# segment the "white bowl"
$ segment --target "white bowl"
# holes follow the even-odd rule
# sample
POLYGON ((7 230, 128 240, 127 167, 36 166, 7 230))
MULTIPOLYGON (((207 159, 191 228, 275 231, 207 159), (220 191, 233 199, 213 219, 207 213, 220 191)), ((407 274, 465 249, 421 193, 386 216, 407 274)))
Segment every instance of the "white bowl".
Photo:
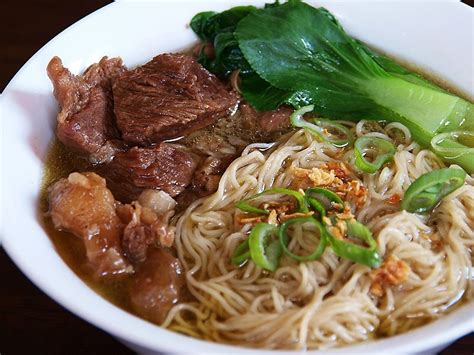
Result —
MULTIPOLYGON (((75 275, 57 254, 50 240, 39 223, 37 203, 42 173, 42 164, 48 144, 52 137, 58 108, 45 69, 52 56, 59 55, 67 67, 78 73, 105 55, 122 57, 129 67, 148 61, 157 53, 178 51, 189 46, 197 39, 186 25, 195 13, 205 10, 222 10, 238 4, 263 4, 263 1, 226 0, 217 2, 207 1, 157 1, 151 2, 123 1, 111 4, 78 22, 53 39, 27 62, 6 88, 1 98, 3 131, 1 142, 3 163, 2 168, 2 237, 5 250, 22 271, 43 291, 67 309, 132 346, 145 352, 200 353, 266 353, 261 350, 253 350, 202 341, 160 328, 118 308, 99 296, 75 275)), ((323 5, 335 14, 350 33, 371 45, 440 79, 453 85, 469 97, 473 97, 473 55, 472 8, 457 2, 315 2, 314 5, 323 5)), ((374 352, 411 353, 427 351, 442 347, 474 329, 474 304, 467 304, 437 321, 402 335, 335 350, 335 352, 374 352)))

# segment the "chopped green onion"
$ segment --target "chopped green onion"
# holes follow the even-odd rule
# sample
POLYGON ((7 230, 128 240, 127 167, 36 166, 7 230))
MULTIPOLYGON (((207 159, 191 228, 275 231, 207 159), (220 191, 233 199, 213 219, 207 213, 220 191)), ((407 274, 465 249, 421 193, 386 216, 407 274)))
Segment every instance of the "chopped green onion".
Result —
POLYGON ((333 204, 341 205, 336 209, 340 211, 344 208, 344 204, 342 200, 337 194, 330 190, 324 188, 316 187, 305 190, 305 195, 307 203, 312 208, 318 213, 321 221, 326 215, 326 209, 331 209, 335 207, 333 204))
POLYGON ((314 123, 319 127, 320 127, 332 136, 337 136, 341 138, 337 139, 334 139, 325 135, 323 139, 331 143, 337 147, 344 147, 351 144, 354 140, 353 135, 350 129, 339 123, 328 120, 318 119, 313 119, 314 123))
POLYGON ((402 203, 402 209, 414 213, 426 213, 433 209, 443 197, 449 194, 463 185, 466 177, 465 170, 450 168, 441 169, 432 171, 421 176, 410 185, 406 191, 402 203))
POLYGON ((235 249, 233 254, 231 258, 231 262, 236 265, 241 266, 250 258, 250 250, 249 243, 248 239, 246 239, 235 249))
POLYGON ((326 120, 316 119, 314 124, 303 119, 303 114, 313 111, 315 105, 309 105, 301 108, 293 112, 293 113, 290 117, 291 122, 294 127, 303 128, 320 138, 323 141, 325 141, 337 147, 344 147, 348 145, 352 142, 353 138, 352 134, 349 129, 340 124, 326 120), (332 135, 346 137, 337 139, 332 138, 332 135), (326 132, 330 133, 330 136, 324 133, 326 132))
POLYGON ((359 222, 355 221, 346 221, 347 228, 347 235, 353 238, 357 238, 367 243, 369 247, 365 247, 349 242, 349 241, 337 239, 326 230, 330 243, 336 255, 361 264, 374 268, 379 266, 381 261, 377 249, 377 244, 368 228, 359 222))
POLYGON ((324 228, 317 220, 312 217, 305 217, 301 218, 297 218, 291 219, 281 225, 278 232, 280 243, 283 250, 287 255, 295 260, 302 262, 307 261, 311 261, 315 260, 320 257, 323 253, 327 245, 327 237, 324 228), (316 226, 319 232, 320 238, 319 244, 311 254, 303 256, 297 255, 293 253, 289 250, 287 246, 289 242, 288 237, 286 233, 287 228, 291 225, 297 223, 310 223, 316 226))
POLYGON ((307 202, 310 207, 311 207, 318 213, 321 220, 326 216, 326 212, 325 208, 321 203, 321 202, 314 198, 308 197, 306 197, 307 202))
POLYGON ((339 205, 340 207, 335 209, 342 211, 344 207, 344 203, 340 196, 334 192, 328 189, 319 187, 311 188, 305 190, 305 195, 312 198, 315 194, 317 199, 321 202, 326 205, 325 207, 329 209, 334 207, 333 203, 339 205))
POLYGON ((368 173, 374 173, 379 170, 382 166, 394 156, 396 149, 392 143, 384 139, 376 137, 359 137, 355 142, 354 147, 354 151, 356 159, 355 162, 356 167, 362 171, 368 173), (374 156, 375 159, 371 162, 366 159, 366 155, 374 156))
POLYGON ((248 200, 243 200, 236 203, 235 207, 239 209, 244 212, 259 214, 264 214, 268 215, 270 212, 267 210, 261 209, 251 205, 247 202, 249 200, 253 198, 249 198, 248 200))
POLYGON ((274 189, 269 189, 238 202, 235 207, 245 212, 261 214, 269 214, 270 211, 262 209, 252 206, 249 202, 263 195, 268 194, 282 194, 287 195, 292 197, 296 200, 297 204, 297 212, 305 213, 309 211, 306 203, 304 195, 297 191, 289 189, 283 188, 272 188, 274 189))
POLYGON ((433 137, 431 141, 431 145, 433 149, 436 154, 443 157, 448 160, 457 159, 469 154, 471 155, 474 154, 474 131, 454 131, 439 134, 433 137))
POLYGON ((305 199, 303 194, 298 191, 293 190, 284 188, 272 188, 274 189, 270 189, 263 192, 262 193, 268 194, 275 193, 288 195, 292 197, 296 200, 298 206, 297 207, 297 212, 304 213, 309 212, 305 199))
POLYGON ((258 223, 253 227, 249 237, 250 256, 256 265, 263 269, 274 272, 277 268, 282 251, 280 244, 277 239, 271 240, 271 237, 277 233, 278 227, 272 224, 262 223, 258 223))

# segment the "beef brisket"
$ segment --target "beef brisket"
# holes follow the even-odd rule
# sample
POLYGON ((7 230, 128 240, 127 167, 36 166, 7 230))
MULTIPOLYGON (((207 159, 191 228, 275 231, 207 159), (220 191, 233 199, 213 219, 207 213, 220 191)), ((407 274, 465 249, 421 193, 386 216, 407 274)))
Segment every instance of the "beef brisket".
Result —
POLYGON ((126 70, 120 58, 102 58, 99 63, 91 65, 82 75, 76 76, 63 66, 60 58, 54 56, 48 64, 47 73, 54 86, 54 94, 61 108, 57 118, 57 136, 66 146, 77 152, 88 155, 97 151, 110 139, 118 138, 119 134, 115 124, 115 120, 113 112, 113 104, 111 90, 111 79, 117 77, 126 70))
POLYGON ((174 257, 169 250, 162 248, 150 248, 147 255, 146 261, 139 266, 135 275, 130 284, 129 292, 131 304, 135 312, 142 317, 158 324, 163 322, 172 306, 181 301, 186 297, 186 284, 184 270, 178 258, 174 257))
POLYGON ((141 192, 146 189, 159 189, 165 191, 171 196, 175 196, 182 192, 190 183, 197 164, 196 158, 181 147, 166 143, 161 144, 146 148, 134 147, 126 152, 117 153, 113 160, 100 171, 102 176, 106 177, 109 187, 113 192, 115 197, 122 202, 128 202, 137 199, 141 192))
POLYGON ((114 109, 118 126, 121 130, 124 141, 132 144, 147 145, 169 139, 180 137, 194 131, 207 126, 226 114, 229 109, 237 103, 238 97, 234 92, 230 91, 212 74, 203 67, 191 56, 179 54, 163 54, 157 56, 151 61, 144 65, 125 73, 113 81, 114 109))

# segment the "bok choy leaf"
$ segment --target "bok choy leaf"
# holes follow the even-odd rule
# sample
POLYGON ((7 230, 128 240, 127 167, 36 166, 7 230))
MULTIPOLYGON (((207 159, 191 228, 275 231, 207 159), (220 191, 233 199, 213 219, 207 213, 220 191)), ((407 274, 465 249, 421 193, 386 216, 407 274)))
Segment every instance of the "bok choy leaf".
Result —
MULTIPOLYGON (((220 62, 222 66, 241 70, 241 87, 243 97, 258 110, 272 110, 285 103, 298 108, 312 104, 316 113, 326 118, 358 120, 362 119, 381 120, 400 122, 409 128, 414 139, 424 147, 430 147, 447 162, 458 164, 470 173, 474 173, 474 145, 470 135, 463 136, 446 133, 465 131, 474 132, 474 108, 473 104, 440 88, 416 74, 409 71, 388 58, 376 53, 357 40, 350 37, 334 17, 324 8, 317 9, 297 0, 291 0, 286 3, 268 6, 263 9, 251 9, 243 17, 234 16, 232 26, 226 28, 232 33, 232 46, 239 55, 239 61, 232 61, 229 55, 218 55, 212 60, 220 62)), ((200 36, 214 42, 216 54, 221 52, 215 38, 200 36)), ((227 75, 224 70, 214 69, 209 64, 208 69, 220 75, 227 75)), ((209 20, 224 13, 210 16, 209 20)))
POLYGON ((238 6, 219 13, 209 11, 196 14, 191 21, 190 26, 195 33, 204 41, 212 43, 215 50, 215 54, 213 58, 207 57, 203 51, 199 54, 198 61, 210 71, 220 76, 226 76, 238 69, 243 72, 253 71, 243 56, 237 41, 234 36, 235 29, 239 21, 250 13, 257 9, 253 6, 238 6))

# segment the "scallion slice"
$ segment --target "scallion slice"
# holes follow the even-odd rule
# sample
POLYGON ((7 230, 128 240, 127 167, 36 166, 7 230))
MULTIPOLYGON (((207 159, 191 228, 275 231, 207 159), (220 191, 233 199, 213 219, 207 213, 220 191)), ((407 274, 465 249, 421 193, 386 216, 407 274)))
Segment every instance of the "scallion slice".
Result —
POLYGON ((251 213, 260 214, 264 214, 269 215, 270 211, 253 206, 247 202, 252 199, 252 197, 248 199, 240 201, 235 204, 235 207, 239 209, 244 212, 251 213))
POLYGON ((319 187, 309 188, 305 191, 305 195, 309 197, 315 197, 324 204, 327 209, 333 208, 333 203, 341 207, 337 208, 340 212, 343 209, 344 203, 340 196, 334 192, 328 189, 319 187))
POLYGON ((327 235, 332 248, 336 255, 349 260, 374 268, 380 266, 381 259, 377 249, 377 244, 372 235, 371 231, 364 225, 356 221, 346 221, 347 229, 347 235, 352 238, 357 238, 367 243, 368 247, 358 245, 346 240, 342 240, 335 237, 328 231, 326 230, 327 235))
POLYGON ((433 137, 431 141, 431 145, 435 153, 443 157, 448 160, 457 159, 466 155, 470 155, 474 154, 474 131, 453 131, 439 134, 433 137))
POLYGON ((457 189, 463 185, 466 177, 465 171, 461 169, 447 168, 435 170, 422 175, 411 184, 406 191, 401 206, 403 210, 414 213, 425 213, 430 211, 439 203, 442 198, 457 189))
POLYGON ((272 240, 272 236, 276 235, 278 227, 272 224, 262 223, 258 223, 253 227, 248 240, 249 240, 250 256, 256 265, 263 269, 274 272, 278 266, 282 251, 280 244, 276 238, 272 240))
POLYGON ((305 217, 301 218, 297 218, 291 219, 281 225, 278 232, 280 244, 284 252, 290 257, 295 260, 302 262, 308 261, 312 261, 318 259, 323 253, 327 245, 327 238, 326 233, 323 226, 317 220, 312 217, 305 217), (317 246, 311 254, 307 255, 297 255, 293 253, 288 249, 289 239, 286 232, 289 226, 296 223, 310 223, 317 227, 319 232, 320 240, 317 246))
POLYGON ((326 210, 322 203, 318 200, 314 198, 307 196, 306 198, 308 205, 312 208, 318 213, 321 220, 326 216, 326 210))
POLYGON ((324 134, 323 139, 327 141, 337 147, 341 148, 351 144, 354 140, 353 135, 350 129, 339 123, 330 120, 322 119, 313 119, 314 123, 319 127, 323 129, 324 134))
POLYGON ((250 258, 250 250, 249 243, 248 239, 246 239, 235 249, 233 255, 232 253, 231 262, 236 265, 241 266, 250 258))
POLYGON ((287 195, 292 197, 296 200, 297 204, 297 212, 305 213, 309 211, 306 203, 304 195, 298 191, 293 190, 284 188, 272 188, 259 193, 252 196, 236 203, 235 207, 245 212, 260 214, 269 214, 270 211, 256 207, 251 205, 250 202, 263 195, 268 194, 280 194, 287 195))
POLYGON ((364 137, 366 136, 357 138, 354 145, 355 161, 356 167, 362 171, 368 173, 374 173, 380 169, 386 162, 392 159, 396 151, 395 146, 390 142, 384 139, 377 137, 364 137), (366 160, 368 155, 373 157, 372 161, 366 160))
POLYGON ((320 138, 323 141, 328 142, 337 147, 344 147, 352 143, 353 136, 349 129, 338 123, 320 119, 313 119, 314 123, 309 122, 303 118, 304 114, 313 111, 315 105, 307 105, 293 112, 293 114, 289 117, 291 122, 294 127, 303 128, 320 138))

